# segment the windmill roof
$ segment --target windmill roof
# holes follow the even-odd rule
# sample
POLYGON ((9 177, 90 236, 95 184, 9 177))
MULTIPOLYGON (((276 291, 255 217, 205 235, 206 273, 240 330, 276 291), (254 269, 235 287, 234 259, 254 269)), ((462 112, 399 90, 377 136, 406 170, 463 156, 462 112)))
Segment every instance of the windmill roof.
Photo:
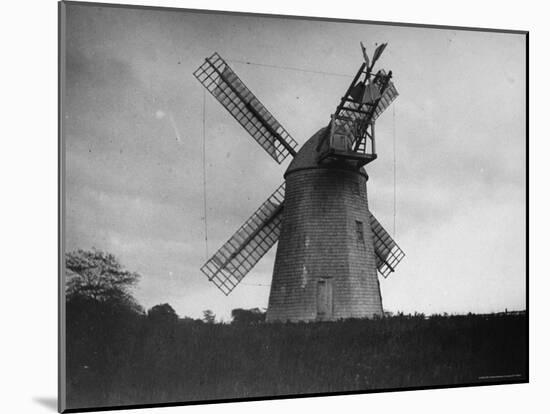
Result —
POLYGON ((319 164, 317 160, 319 156, 318 146, 319 142, 327 130, 326 126, 315 133, 300 149, 289 165, 284 175, 285 177, 289 174, 300 170, 311 169, 346 169, 355 171, 369 179, 366 171, 363 167, 357 170, 353 167, 342 164, 319 164))

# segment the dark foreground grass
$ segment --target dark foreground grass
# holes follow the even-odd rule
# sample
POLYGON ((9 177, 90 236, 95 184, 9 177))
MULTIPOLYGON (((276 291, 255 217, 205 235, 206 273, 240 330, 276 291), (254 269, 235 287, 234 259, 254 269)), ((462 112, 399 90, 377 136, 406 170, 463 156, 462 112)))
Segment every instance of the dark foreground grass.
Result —
POLYGON ((282 324, 232 325, 177 321, 152 321, 143 316, 118 318, 104 315, 95 320, 88 317, 73 317, 68 319, 68 408, 161 403, 366 390, 479 383, 500 381, 525 381, 527 361, 526 336, 526 318, 525 314, 445 316, 425 318, 421 316, 402 316, 380 319, 301 324, 282 324))

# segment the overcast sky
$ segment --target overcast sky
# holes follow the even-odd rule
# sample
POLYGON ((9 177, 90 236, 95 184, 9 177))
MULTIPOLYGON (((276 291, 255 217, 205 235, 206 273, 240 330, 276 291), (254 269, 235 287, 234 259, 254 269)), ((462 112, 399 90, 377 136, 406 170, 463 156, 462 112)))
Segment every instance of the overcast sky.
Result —
POLYGON ((255 17, 68 5, 66 53, 67 57, 64 120, 66 163, 66 250, 96 248, 114 253, 127 268, 143 275, 134 295, 145 308, 168 301, 180 315, 198 316, 208 308, 227 321, 232 308, 266 307, 275 252, 273 247, 229 297, 224 296, 199 270, 206 258, 203 194, 203 114, 205 118, 208 248, 210 254, 220 247, 281 182, 290 158, 278 166, 209 93, 203 110, 203 88, 191 73, 216 50, 227 60, 240 77, 301 145, 327 122, 361 62, 360 41, 372 52, 375 42, 389 42, 378 66, 392 70, 399 97, 377 122, 377 160, 368 165, 369 207, 389 232, 393 234, 394 138, 396 158, 396 241, 408 255, 393 275, 381 282, 384 309, 396 312, 483 312, 525 308, 525 161, 525 39, 521 35, 255 17), (338 76, 239 63, 243 61, 348 75, 338 76))

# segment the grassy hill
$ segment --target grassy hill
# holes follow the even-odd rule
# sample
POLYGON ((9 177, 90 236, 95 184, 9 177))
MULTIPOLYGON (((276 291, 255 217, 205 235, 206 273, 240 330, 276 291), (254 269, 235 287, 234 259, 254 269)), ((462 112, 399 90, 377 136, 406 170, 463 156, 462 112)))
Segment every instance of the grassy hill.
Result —
POLYGON ((68 408, 176 402, 286 395, 480 383, 525 381, 527 373, 527 320, 525 314, 445 316, 397 316, 371 320, 356 320, 303 324, 212 324, 181 320, 152 321, 143 315, 108 315, 92 312, 80 313, 68 311, 68 408))

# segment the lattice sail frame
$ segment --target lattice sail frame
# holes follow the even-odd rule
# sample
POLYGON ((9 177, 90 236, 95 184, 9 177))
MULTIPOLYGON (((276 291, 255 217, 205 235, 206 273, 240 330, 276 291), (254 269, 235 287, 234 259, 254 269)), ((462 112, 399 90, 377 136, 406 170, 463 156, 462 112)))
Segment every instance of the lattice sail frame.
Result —
POLYGON ((388 277, 390 273, 394 272, 396 267, 401 261, 405 257, 405 253, 401 249, 370 211, 369 212, 371 229, 372 229, 374 240, 374 247, 376 259, 376 265, 379 272, 384 278, 388 277))
POLYGON ((245 129, 276 162, 281 163, 290 155, 295 155, 298 144, 285 129, 246 86, 219 54, 215 53, 207 59, 193 74, 199 81, 245 129))
POLYGON ((284 182, 275 191, 231 237, 200 269, 226 296, 230 293, 256 264, 271 248, 278 240, 280 234, 285 190, 284 182))
POLYGON ((393 82, 390 80, 387 87, 384 92, 372 116, 371 122, 377 121, 376 120, 389 106, 398 96, 399 94, 393 82))
MULTIPOLYGON (((335 112, 332 118, 332 133, 348 137, 350 150, 354 146, 354 151, 365 153, 369 150, 367 147, 367 131, 368 127, 373 125, 376 120, 399 95, 395 86, 391 80, 391 74, 386 74, 385 70, 380 70, 373 78, 358 82, 355 79, 342 102, 335 112), (369 91, 369 99, 361 102, 358 102, 350 97, 350 92, 361 83, 364 83, 364 89, 369 91)), ((374 148, 370 148, 374 153, 374 148)), ((360 72, 364 69, 361 67, 360 72)))

